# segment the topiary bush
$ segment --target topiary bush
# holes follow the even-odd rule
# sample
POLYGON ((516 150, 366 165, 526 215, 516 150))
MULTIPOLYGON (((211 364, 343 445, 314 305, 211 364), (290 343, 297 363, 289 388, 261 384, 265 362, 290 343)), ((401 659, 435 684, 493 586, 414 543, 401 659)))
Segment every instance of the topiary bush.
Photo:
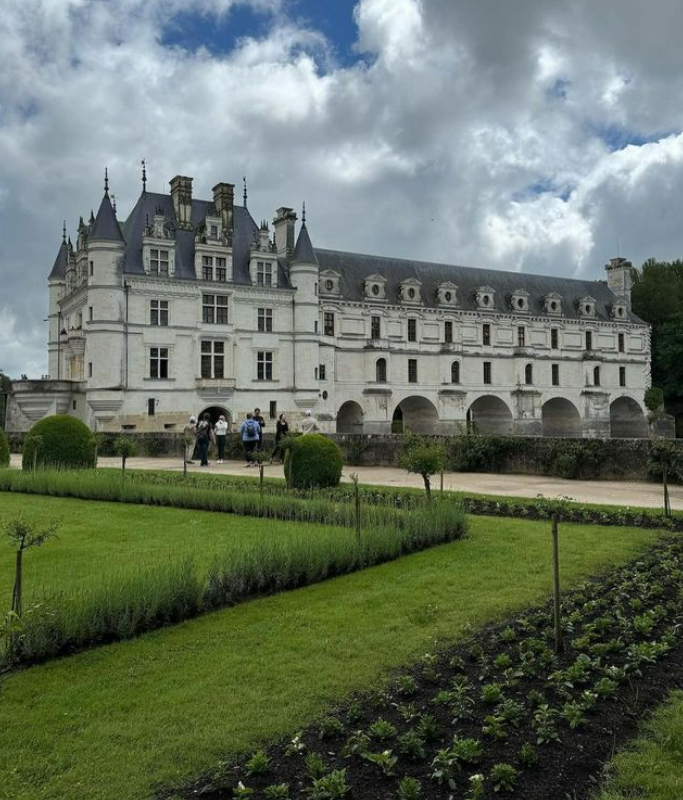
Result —
POLYGON ((8 442, 4 431, 2 427, 0 427, 0 468, 9 466, 10 458, 10 452, 8 442))
POLYGON ((73 469, 96 467, 97 451, 95 435, 85 424, 76 418, 65 415, 55 415, 43 419, 33 425, 25 439, 23 449, 22 466, 25 471, 35 467, 46 468, 64 468, 73 469))
POLYGON ((340 483, 343 462, 341 450, 334 442, 321 434, 308 434, 303 436, 287 437, 287 447, 285 451, 285 478, 289 487, 299 489, 335 487, 340 483))

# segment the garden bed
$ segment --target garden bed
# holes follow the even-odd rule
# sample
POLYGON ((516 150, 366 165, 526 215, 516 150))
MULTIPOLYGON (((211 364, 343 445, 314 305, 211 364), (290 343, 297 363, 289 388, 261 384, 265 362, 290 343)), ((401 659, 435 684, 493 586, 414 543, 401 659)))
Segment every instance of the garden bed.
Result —
POLYGON ((560 656, 553 653, 552 609, 548 606, 519 615, 504 624, 482 630, 465 643, 447 651, 425 655, 419 664, 397 676, 386 691, 359 696, 306 730, 300 731, 238 763, 220 765, 213 774, 180 793, 185 798, 200 796, 208 800, 253 796, 254 800, 303 797, 319 800, 347 797, 356 800, 435 798, 491 798, 507 795, 532 800, 560 797, 587 798, 615 747, 635 734, 640 716, 663 699, 670 689, 683 685, 683 591, 683 541, 670 538, 650 549, 643 557, 597 581, 585 583, 563 600, 565 647, 560 656))

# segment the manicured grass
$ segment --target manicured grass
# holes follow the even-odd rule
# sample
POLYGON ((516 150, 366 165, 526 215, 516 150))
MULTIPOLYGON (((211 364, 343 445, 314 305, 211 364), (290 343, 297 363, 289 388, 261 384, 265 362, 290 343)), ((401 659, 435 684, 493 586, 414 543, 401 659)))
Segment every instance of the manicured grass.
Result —
MULTIPOLYGON (((469 538, 328 582, 238 606, 127 642, 105 647, 14 674, 6 680, 0 702, 0 797, 10 800, 148 800, 157 788, 194 777, 230 754, 250 749, 260 740, 290 734, 333 701, 385 678, 387 669, 409 662, 438 643, 459 638, 468 625, 479 625, 547 597, 550 586, 550 541, 547 523, 471 517, 469 538)), ((561 550, 564 585, 638 554, 656 535, 632 529, 561 525, 561 550)))
MULTIPOLYGON (((25 555, 24 593, 25 602, 62 591, 67 597, 101 586, 103 578, 110 576, 124 577, 166 563, 178 563, 188 556, 193 556, 200 572, 204 572, 215 558, 268 537, 280 540, 301 535, 301 523, 265 521, 250 517, 199 511, 0 493, 0 519, 22 512, 41 523, 61 521, 59 537, 25 555)), ((15 552, 4 541, 0 541, 0 609, 10 607, 15 552)), ((310 536, 347 535, 347 531, 329 526, 307 524, 303 527, 310 536)))
POLYGON ((653 716, 644 727, 643 735, 636 740, 629 749, 617 755, 610 765, 611 775, 602 791, 597 795, 596 800, 630 800, 635 797, 650 800, 680 800, 683 796, 683 691, 673 692, 668 702, 659 707, 653 716))

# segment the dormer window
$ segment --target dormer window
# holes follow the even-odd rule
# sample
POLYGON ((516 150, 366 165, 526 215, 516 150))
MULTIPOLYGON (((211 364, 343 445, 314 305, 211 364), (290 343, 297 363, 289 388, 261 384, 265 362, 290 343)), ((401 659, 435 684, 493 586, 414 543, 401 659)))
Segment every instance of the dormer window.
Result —
POLYGON ((549 293, 544 299, 544 308, 546 313, 554 315, 562 314, 562 297, 557 293, 549 293))
POLYGON ((619 320, 626 320, 627 316, 627 309, 625 304, 618 302, 616 302, 612 305, 611 312, 613 318, 619 320))
POLYGON ((400 296, 401 302, 411 304, 418 304, 422 302, 421 293, 421 282, 414 278, 410 278, 400 283, 400 296))
POLYGON ((523 289, 519 289, 512 293, 510 302, 513 312, 520 313, 527 313, 529 310, 529 293, 523 289))
POLYGON ((445 282, 440 284, 437 290, 437 302, 439 306, 454 307, 458 305, 458 289, 457 285, 451 282, 445 282))
POLYGON ((495 290, 488 286, 482 286, 477 289, 475 294, 477 307, 483 309, 492 309, 494 305, 494 300, 495 290))
POLYGON ((366 298, 375 302, 386 300, 386 278, 381 275, 375 274, 367 277, 364 282, 364 293, 366 298))
POLYGON ((158 276, 169 276, 169 251, 165 249, 155 248, 150 248, 150 274, 158 276))
POLYGON ((593 297, 588 296, 580 299, 578 302, 578 310, 581 317, 587 318, 591 318, 595 317, 596 311, 596 302, 593 297))
POLYGON ((257 285, 259 286, 272 287, 273 283, 273 265, 268 262, 257 262, 257 285))
POLYGON ((319 294, 324 295, 340 295, 340 273, 333 270, 325 270, 320 272, 319 294))

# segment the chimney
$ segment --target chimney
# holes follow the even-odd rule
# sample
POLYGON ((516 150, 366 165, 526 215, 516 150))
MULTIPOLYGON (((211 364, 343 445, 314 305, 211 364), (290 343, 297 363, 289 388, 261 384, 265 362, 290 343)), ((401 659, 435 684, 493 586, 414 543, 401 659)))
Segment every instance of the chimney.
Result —
POLYGON ((616 296, 618 300, 624 302, 629 312, 631 311, 631 303, 632 273, 633 267, 631 262, 626 259, 621 257, 610 259, 610 263, 606 265, 608 287, 616 296))
POLYGON ((213 195, 214 205, 218 214, 221 218, 223 231, 223 235, 227 238, 231 238, 233 234, 234 184, 228 183, 218 183, 213 188, 213 195))
POLYGON ((273 221, 274 229, 274 238, 276 249, 278 256, 284 255, 288 257, 292 255, 294 251, 295 241, 295 225, 297 218, 296 214, 291 208, 281 207, 276 211, 276 215, 273 221))
POLYGON ((179 175, 176 175, 170 182, 172 199, 177 223, 180 228, 192 228, 192 186, 193 178, 179 175))

